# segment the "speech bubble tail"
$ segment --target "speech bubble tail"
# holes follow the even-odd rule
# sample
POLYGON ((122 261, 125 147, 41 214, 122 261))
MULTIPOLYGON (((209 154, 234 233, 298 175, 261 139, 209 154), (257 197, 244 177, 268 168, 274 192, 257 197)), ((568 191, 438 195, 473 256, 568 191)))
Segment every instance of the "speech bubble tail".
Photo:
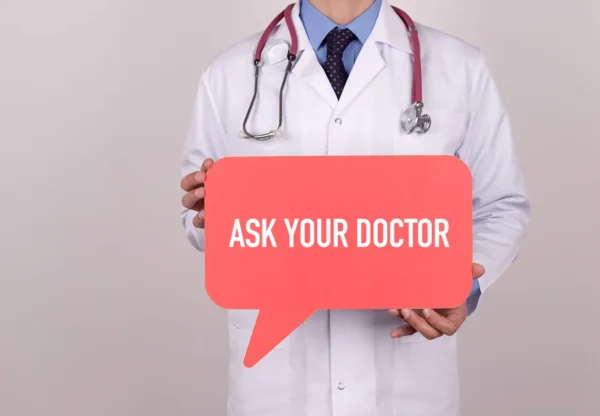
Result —
POLYGON ((315 311, 303 309, 297 309, 284 308, 276 309, 260 310, 257 318, 244 360, 244 366, 248 368, 253 367, 269 353, 309 317, 315 311))

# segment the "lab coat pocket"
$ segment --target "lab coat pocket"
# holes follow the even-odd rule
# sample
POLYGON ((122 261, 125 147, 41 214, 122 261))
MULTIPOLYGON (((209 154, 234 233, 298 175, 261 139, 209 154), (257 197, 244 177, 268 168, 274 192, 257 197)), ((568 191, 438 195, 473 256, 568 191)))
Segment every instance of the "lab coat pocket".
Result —
MULTIPOLYGON (((258 310, 230 310, 228 313, 228 317, 230 328, 229 333, 232 341, 237 341, 238 345, 243 344, 244 352, 247 347, 258 315, 258 310)), ((287 349, 289 342, 289 336, 273 348, 276 350, 280 350, 287 349)))
MULTIPOLYGON (((394 154, 401 155, 454 155, 458 149, 463 139, 467 118, 466 112, 460 110, 428 109, 425 106, 424 113, 431 117, 431 126, 427 133, 421 134, 414 132, 410 134, 403 133, 398 127, 398 132, 394 140, 394 154)), ((400 118, 397 125, 400 126, 400 118)))
POLYGON ((237 416, 254 415, 274 416, 285 415, 290 406, 290 397, 293 393, 294 372, 290 364, 290 350, 284 347, 286 342, 276 347, 251 368, 245 368, 243 362, 251 336, 251 330, 241 329, 229 321, 229 366, 228 389, 228 414, 237 416))

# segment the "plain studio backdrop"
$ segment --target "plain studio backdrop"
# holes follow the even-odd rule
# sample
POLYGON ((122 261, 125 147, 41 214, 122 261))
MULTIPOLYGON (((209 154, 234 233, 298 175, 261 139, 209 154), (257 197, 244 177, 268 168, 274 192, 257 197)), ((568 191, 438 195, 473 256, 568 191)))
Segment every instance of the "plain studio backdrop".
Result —
MULTIPOLYGON (((180 221, 179 161, 200 73, 218 51, 263 28, 287 3, 282 0, 89 0, 1 0, 0 5, 0 192, 0 414, 8 416, 219 416, 225 414, 226 373, 226 314, 208 300, 203 284, 203 257, 185 240, 180 221)), ((460 351, 464 416, 598 415, 600 411, 600 336, 598 332, 600 200, 600 137, 598 124, 600 9, 596 1, 500 0, 396 0, 415 19, 480 46, 485 53, 509 111, 533 207, 532 225, 518 261, 489 291, 461 331, 460 351)))

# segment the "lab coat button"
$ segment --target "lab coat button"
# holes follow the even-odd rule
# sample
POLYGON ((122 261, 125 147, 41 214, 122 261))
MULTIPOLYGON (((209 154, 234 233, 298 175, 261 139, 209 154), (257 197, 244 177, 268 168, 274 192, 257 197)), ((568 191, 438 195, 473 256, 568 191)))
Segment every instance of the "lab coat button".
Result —
POLYGON ((338 382, 337 388, 340 390, 344 390, 345 386, 341 381, 339 384, 338 382))
POLYGON ((338 118, 336 118, 335 121, 336 124, 341 125, 342 123, 342 119, 338 118))

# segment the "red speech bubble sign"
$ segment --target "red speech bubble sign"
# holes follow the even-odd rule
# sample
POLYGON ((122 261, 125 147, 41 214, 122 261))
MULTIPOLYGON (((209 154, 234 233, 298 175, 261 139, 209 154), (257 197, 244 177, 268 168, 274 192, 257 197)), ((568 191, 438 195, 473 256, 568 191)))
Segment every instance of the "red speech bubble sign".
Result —
POLYGON ((320 157, 266 157, 226 158, 217 161, 209 171, 206 182, 205 283, 209 297, 219 306, 229 309, 259 309, 258 315, 244 361, 247 367, 253 366, 317 310, 328 309, 453 308, 467 300, 472 284, 472 211, 471 176, 467 166, 457 158, 444 156, 324 156, 320 157))

